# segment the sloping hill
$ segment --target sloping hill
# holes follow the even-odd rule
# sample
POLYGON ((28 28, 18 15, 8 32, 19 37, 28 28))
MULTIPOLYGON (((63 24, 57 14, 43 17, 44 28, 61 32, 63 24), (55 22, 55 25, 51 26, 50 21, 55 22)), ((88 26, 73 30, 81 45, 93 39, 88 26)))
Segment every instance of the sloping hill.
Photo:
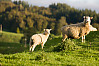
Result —
POLYGON ((86 37, 86 41, 93 42, 99 42, 99 31, 92 32, 92 30, 86 37))
POLYGON ((5 42, 16 43, 20 43, 20 41, 23 36, 23 34, 20 34, 8 32, 2 31, 4 32, 0 33, 0 42, 5 42))

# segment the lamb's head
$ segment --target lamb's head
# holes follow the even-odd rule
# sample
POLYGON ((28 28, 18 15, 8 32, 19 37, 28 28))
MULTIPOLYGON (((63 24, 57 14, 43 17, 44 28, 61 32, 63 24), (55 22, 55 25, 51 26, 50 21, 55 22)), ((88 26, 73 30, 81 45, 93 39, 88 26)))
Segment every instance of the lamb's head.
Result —
POLYGON ((90 25, 91 21, 92 18, 93 20, 93 17, 86 16, 82 17, 84 18, 84 24, 86 25, 90 25))
POLYGON ((49 32, 53 29, 44 29, 44 34, 46 35, 51 33, 49 32))

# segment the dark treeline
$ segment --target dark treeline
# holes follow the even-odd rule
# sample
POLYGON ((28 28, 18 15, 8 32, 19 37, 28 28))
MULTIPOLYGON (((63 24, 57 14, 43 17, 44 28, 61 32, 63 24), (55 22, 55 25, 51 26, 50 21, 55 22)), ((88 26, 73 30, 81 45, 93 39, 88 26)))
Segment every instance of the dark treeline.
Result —
POLYGON ((4 25, 3 26, 3 29, 9 31, 20 33, 24 33, 25 31, 25 33, 30 32, 34 33, 38 32, 42 32, 44 28, 51 28, 52 30, 52 32, 51 33, 59 35, 61 33, 60 28, 65 25, 75 23, 81 22, 83 21, 83 17, 84 15, 93 16, 92 25, 98 29, 99 31, 99 14, 94 11, 86 9, 85 10, 81 10, 73 8, 66 4, 56 3, 58 4, 52 4, 48 6, 50 7, 41 7, 29 5, 27 2, 19 0, 20 1, 13 1, 13 2, 10 0, 0 0, 0 24, 4 25))

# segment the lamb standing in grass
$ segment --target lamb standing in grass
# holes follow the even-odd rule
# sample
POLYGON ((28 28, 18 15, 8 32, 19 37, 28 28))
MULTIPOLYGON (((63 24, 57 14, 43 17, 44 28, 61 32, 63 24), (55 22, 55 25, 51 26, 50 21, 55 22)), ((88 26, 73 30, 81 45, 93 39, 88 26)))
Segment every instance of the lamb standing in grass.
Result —
MULTIPOLYGON (((96 27, 95 29, 91 24, 89 27, 90 32, 91 31, 97 31, 96 27)), ((86 35, 82 36, 82 42, 85 42, 85 36, 86 35)))
POLYGON ((49 36, 51 29, 44 29, 44 33, 40 34, 37 34, 33 35, 30 39, 30 52, 31 50, 34 51, 35 47, 40 44, 41 44, 43 50, 43 47, 49 36), (33 41, 33 45, 31 44, 33 41))
POLYGON ((63 41, 65 41, 66 38, 71 38, 78 39, 83 36, 88 34, 90 31, 90 25, 91 19, 94 17, 84 16, 84 21, 80 23, 76 24, 67 25, 62 27, 61 29, 63 37, 63 41))

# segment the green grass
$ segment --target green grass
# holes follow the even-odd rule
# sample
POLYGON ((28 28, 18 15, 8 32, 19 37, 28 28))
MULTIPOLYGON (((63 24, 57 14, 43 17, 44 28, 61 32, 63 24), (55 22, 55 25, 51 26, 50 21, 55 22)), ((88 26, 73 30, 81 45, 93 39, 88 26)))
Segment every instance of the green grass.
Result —
POLYGON ((90 42, 99 42, 99 31, 95 31, 97 32, 91 32, 86 36, 86 40, 90 42))
MULTIPOLYGON (((48 41, 46 43, 43 50, 41 49, 41 45, 39 45, 36 47, 34 52, 29 52, 29 48, 27 43, 27 47, 24 47, 24 44, 16 43, 12 43, 0 42, 0 65, 4 66, 7 65, 12 66, 10 65, 19 66, 99 66, 99 41, 98 43, 99 37, 98 39, 99 33, 97 32, 91 32, 90 34, 86 36, 86 43, 81 43, 81 38, 79 39, 69 39, 72 41, 77 45, 81 47, 81 48, 75 50, 63 51, 59 51, 61 52, 54 51, 54 49, 60 42, 61 44, 61 39, 63 39, 59 36, 56 36, 50 37, 48 41), (94 37, 93 35, 97 35, 96 34, 98 35, 94 37), (92 38, 90 37, 91 35, 92 37, 92 38), (91 39, 94 38, 93 40, 91 39)), ((66 41, 68 41, 67 39, 66 41)))
POLYGON ((23 34, 20 34, 8 32, 2 31, 4 32, 0 33, 0 42, 5 42, 16 43, 20 43, 21 37, 23 37, 23 34))

